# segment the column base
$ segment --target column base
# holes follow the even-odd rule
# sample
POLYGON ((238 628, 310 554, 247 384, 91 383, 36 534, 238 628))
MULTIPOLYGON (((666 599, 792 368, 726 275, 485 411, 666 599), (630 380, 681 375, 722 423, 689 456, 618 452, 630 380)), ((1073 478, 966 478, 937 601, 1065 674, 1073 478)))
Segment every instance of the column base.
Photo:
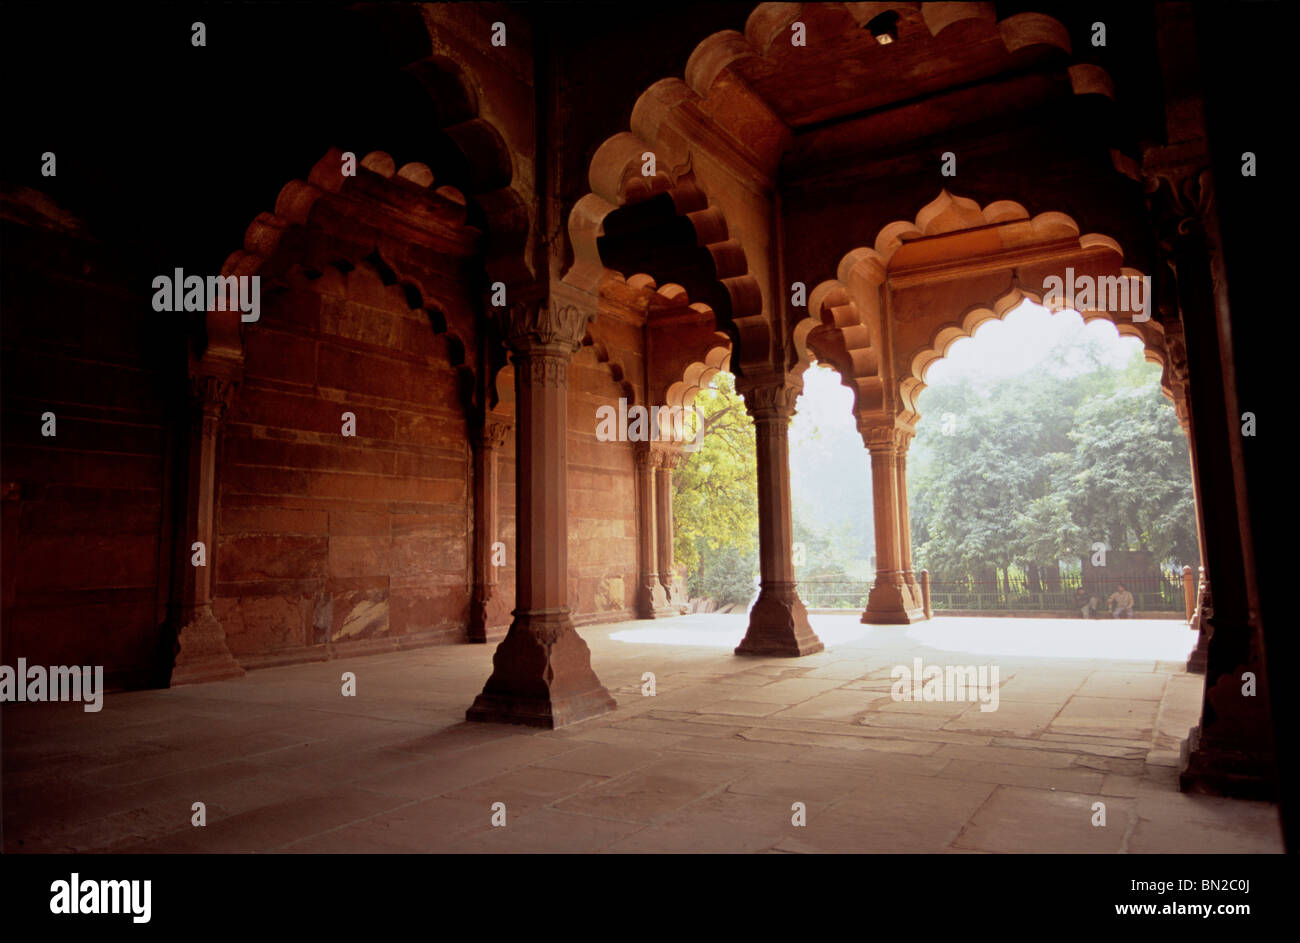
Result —
POLYGON ((906 571, 904 578, 904 583, 908 590, 916 611, 920 613, 920 619, 923 620, 929 618, 924 611, 924 597, 919 582, 912 571, 906 571))
POLYGON ((1213 633, 1213 610, 1206 583, 1202 581, 1199 589, 1197 606, 1189 626, 1197 632, 1197 642, 1187 661, 1186 669, 1189 673, 1204 674, 1207 669, 1209 640, 1213 633))
POLYGON ((599 681, 590 665, 590 649, 574 629, 569 609, 515 612, 515 619, 493 657, 494 671, 466 715, 468 721, 520 724, 548 728, 560 727, 617 709, 617 703, 599 681))
POLYGON ((667 609, 671 615, 675 616, 683 614, 688 611, 689 605, 684 591, 681 586, 679 581, 675 581, 671 584, 664 584, 664 589, 667 602, 667 609))
MULTIPOLYGON (((1276 800, 1278 792, 1278 774, 1271 726, 1268 721, 1268 693, 1260 667, 1253 663, 1237 665, 1220 675, 1205 690, 1201 723, 1191 731, 1181 750, 1183 768, 1180 774, 1180 788, 1185 791, 1244 798, 1276 800), (1254 696, 1243 695, 1241 678, 1247 670, 1256 673, 1260 685, 1254 696)), ((1254 626, 1243 626, 1240 631, 1252 631, 1254 626)), ((1210 635, 1216 627, 1210 625, 1210 635)))
POLYGON ((511 614, 508 605, 501 599, 494 597, 484 601, 478 600, 472 601, 470 619, 467 629, 467 642, 480 644, 502 640, 508 632, 511 614))
POLYGON ((678 611, 670 606, 669 599, 661 582, 655 577, 652 585, 639 587, 637 597, 637 613, 639 619, 651 619, 678 615, 678 611))
POLYGON ((900 579, 896 582, 887 577, 882 580, 879 576, 868 597, 868 605, 860 620, 862 624, 885 625, 910 624, 926 620, 918 586, 914 596, 911 586, 900 579))
POLYGON ((811 628, 804 605, 798 596, 793 582, 774 585, 764 585, 750 613, 750 620, 746 635, 734 653, 738 655, 794 657, 818 653, 824 650, 824 645, 811 628))
POLYGON ((1180 791, 1225 797, 1275 801, 1279 798, 1277 771, 1269 753, 1244 752, 1226 745, 1209 743, 1201 734, 1201 726, 1193 728, 1181 749, 1183 767, 1179 777, 1180 791))
POLYGON ((204 609, 178 632, 169 686, 242 678, 245 672, 230 652, 226 640, 224 628, 209 609, 204 609))

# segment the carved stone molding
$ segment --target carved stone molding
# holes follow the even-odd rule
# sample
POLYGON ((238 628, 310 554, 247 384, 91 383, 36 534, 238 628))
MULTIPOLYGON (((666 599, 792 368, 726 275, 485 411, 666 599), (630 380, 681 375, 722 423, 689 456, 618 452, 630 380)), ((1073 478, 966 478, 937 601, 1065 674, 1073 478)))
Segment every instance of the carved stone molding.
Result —
POLYGON ((540 349, 572 354, 580 347, 588 322, 594 318, 594 312, 584 311, 575 305, 547 304, 537 301, 524 301, 511 306, 506 336, 507 344, 518 353, 526 353, 540 349))
POLYGON ((506 444, 513 430, 513 423, 507 420, 488 419, 479 427, 473 433, 475 447, 500 450, 506 444))
POLYGON ((860 428, 864 443, 871 452, 895 452, 899 454, 905 454, 911 438, 910 434, 905 430, 892 425, 860 428))
POLYGON ((1157 159, 1149 161, 1150 167, 1143 172, 1143 184, 1149 211, 1161 249, 1167 252, 1171 251, 1176 237, 1190 233, 1194 227, 1202 226, 1207 215, 1211 210, 1214 198, 1211 173, 1202 159, 1163 164, 1157 159))
POLYGON ((788 377, 763 381, 751 384, 738 382, 737 386, 744 399, 747 412, 756 422, 781 420, 788 421, 794 415, 796 402, 802 391, 802 384, 795 382, 788 377))
POLYGON ((637 466, 653 469, 662 466, 664 459, 664 453, 656 449, 651 448, 648 444, 639 444, 634 453, 634 460, 637 466))
POLYGON ((1167 323, 1164 333, 1165 362, 1168 370, 1170 382, 1177 385, 1185 385, 1188 380, 1188 367, 1186 346, 1181 321, 1167 323))
POLYGON ((653 450, 659 456, 657 464, 660 467, 670 472, 680 467, 684 457, 682 452, 679 447, 668 445, 669 446, 661 445, 653 450))
POLYGON ((238 390, 239 382, 238 378, 204 374, 195 374, 190 376, 190 391, 191 403, 205 418, 209 417, 219 422, 232 406, 238 390))
POLYGON ((534 386, 548 386, 562 389, 567 386, 567 372, 569 353, 565 353, 553 348, 540 348, 536 347, 525 351, 515 351, 514 360, 518 375, 534 386))

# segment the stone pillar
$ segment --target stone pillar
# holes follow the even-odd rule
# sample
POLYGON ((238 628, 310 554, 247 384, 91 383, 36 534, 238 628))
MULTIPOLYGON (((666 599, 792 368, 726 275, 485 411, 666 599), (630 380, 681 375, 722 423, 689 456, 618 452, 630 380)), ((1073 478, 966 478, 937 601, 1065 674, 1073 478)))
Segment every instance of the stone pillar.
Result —
POLYGON ((668 599, 658 571, 659 549, 656 477, 663 454, 650 448, 648 443, 639 443, 635 452, 637 505, 638 567, 639 571, 636 604, 638 617, 648 619, 673 614, 668 605, 668 599))
MULTIPOLYGON (((912 600, 919 604, 922 599, 922 592, 913 569, 912 546, 906 474, 906 458, 911 439, 911 434, 904 434, 899 436, 897 454, 897 485, 900 564, 904 584, 909 588, 912 600)), ((929 614, 922 605, 923 618, 929 618, 929 614)))
POLYGON ((1197 455, 1197 440, 1193 415, 1192 399, 1189 393, 1189 379, 1186 347, 1182 319, 1173 303, 1168 311, 1161 311, 1165 318, 1164 331, 1167 376, 1178 420, 1187 438, 1200 561, 1199 576, 1195 600, 1189 626, 1197 635, 1196 646, 1188 658, 1186 670, 1195 673, 1204 673, 1206 666, 1206 655, 1211 624, 1206 620, 1211 610, 1206 539, 1206 511, 1202 494, 1201 473, 1197 455))
POLYGON ((1215 274, 1213 204, 1210 175, 1201 168, 1179 165, 1164 167, 1148 179, 1149 202, 1163 253, 1173 264, 1187 360, 1187 393, 1193 462, 1200 496, 1206 500, 1199 508, 1207 574, 1213 581, 1211 607, 1201 615, 1201 633, 1206 639, 1204 657, 1206 686, 1200 722, 1183 744, 1182 790, 1273 799, 1277 793, 1277 768, 1269 706, 1268 680, 1257 608, 1252 602, 1252 576, 1246 558, 1251 549, 1245 535, 1236 465, 1242 462, 1235 380, 1226 312, 1220 310, 1215 288, 1227 290, 1221 271, 1215 274))
POLYGON ((502 638, 508 629, 510 608, 497 591, 497 567, 493 559, 493 544, 497 541, 499 501, 498 457, 511 430, 510 421, 488 415, 473 435, 474 463, 474 533, 473 594, 467 635, 470 642, 483 643, 502 638))
POLYGON ((672 474, 681 462, 681 453, 671 450, 663 450, 655 472, 658 554, 658 573, 669 607, 673 614, 678 614, 677 607, 686 603, 675 581, 674 547, 673 497, 672 474))
POLYGON ((1209 636, 1212 626, 1211 618, 1213 614, 1212 595, 1206 569, 1203 564, 1199 569, 1199 578, 1196 607, 1189 626, 1195 630, 1197 635, 1196 646, 1189 655, 1186 667, 1187 672, 1205 674, 1209 636))
POLYGON ((582 338, 588 316, 572 306, 543 307, 535 303, 517 305, 512 311, 508 342, 513 354, 516 389, 516 543, 517 589, 513 623, 493 656, 493 673, 467 714, 467 720, 557 727, 615 709, 616 703, 592 671, 589 648, 574 629, 568 602, 567 529, 567 367, 582 338))
POLYGON ((868 605, 861 619, 864 624, 908 624, 924 619, 923 609, 905 576, 900 545, 903 532, 899 521, 898 469, 898 446, 902 434, 892 425, 863 428, 863 436, 871 456, 875 531, 877 554, 875 583, 868 597, 868 605))
POLYGON ((751 610, 747 634, 735 651, 740 655, 799 656, 823 651, 824 647, 811 628, 804 605, 797 594, 793 562, 793 524, 789 474, 788 427, 801 386, 787 377, 766 377, 760 382, 737 379, 756 432, 760 581, 759 595, 751 610))
POLYGON ((925 619, 931 619, 932 613, 930 591, 930 579, 928 570, 922 570, 920 576, 920 587, 922 603, 925 619))
POLYGON ((224 629, 212 611, 212 574, 216 565, 215 542, 215 508, 217 439, 221 420, 233 401, 239 380, 235 375, 196 374, 191 376, 191 389, 185 525, 178 537, 176 563, 182 576, 178 624, 170 682, 171 686, 242 677, 244 672, 229 650, 224 629), (206 566, 193 566, 194 542, 202 542, 206 566))

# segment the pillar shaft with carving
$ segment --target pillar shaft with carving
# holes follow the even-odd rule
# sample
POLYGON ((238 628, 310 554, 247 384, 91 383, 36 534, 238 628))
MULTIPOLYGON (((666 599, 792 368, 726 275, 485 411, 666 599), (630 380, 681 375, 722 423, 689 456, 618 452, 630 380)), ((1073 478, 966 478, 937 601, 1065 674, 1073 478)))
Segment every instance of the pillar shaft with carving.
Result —
POLYGON ((675 614, 677 606, 683 603, 675 582, 673 502, 672 474, 681 461, 681 454, 674 450, 663 450, 660 454, 660 460, 655 471, 655 484, 657 517, 658 573, 669 606, 675 614))
POLYGON ((913 602, 921 606, 923 613, 922 592, 913 568, 912 543, 906 474, 906 458, 911 435, 900 436, 896 459, 899 539, 899 560, 903 581, 909 589, 913 602))
POLYGON ((499 516, 499 455, 511 430, 511 424, 505 419, 488 415, 473 437, 474 461, 474 584, 469 626, 467 632, 469 641, 483 643, 504 636, 510 621, 510 607, 498 592, 497 567, 493 547, 497 540, 499 516))
POLYGON ((1189 428, 1200 495, 1206 499, 1200 507, 1206 573, 1213 585, 1206 590, 1209 604, 1201 613, 1206 685, 1201 718, 1183 745, 1182 789, 1259 798, 1276 796, 1277 768, 1269 708, 1269 694, 1257 608, 1253 602, 1248 521, 1239 473, 1242 457, 1230 334, 1217 290, 1227 291, 1216 240, 1217 227, 1209 172, 1194 161, 1155 167, 1148 177, 1148 200, 1164 256, 1172 262, 1187 359, 1189 428))
POLYGON ((760 655, 799 656, 822 651, 824 647, 810 626, 805 608, 797 593, 793 561, 793 526, 789 466, 788 428, 800 387, 788 378, 769 378, 760 383, 744 383, 742 390, 747 409, 755 424, 757 459, 757 486, 759 529, 760 593, 751 610, 748 631, 735 653, 760 655))
POLYGON ((516 389, 516 549, 517 579, 515 616, 493 659, 493 672, 467 714, 469 720, 557 727, 612 710, 617 705, 591 669, 589 648, 574 629, 568 602, 567 533, 567 368, 582 338, 588 317, 572 306, 545 307, 534 302, 512 308, 508 343, 513 353, 516 389))
POLYGON ((877 555, 875 583, 868 597, 868 605, 860 621, 867 624, 907 624, 924 619, 923 607, 906 578, 903 562, 902 542, 905 533, 900 523, 899 481, 906 472, 899 468, 899 444, 903 433, 891 425, 866 427, 862 435, 871 455, 874 521, 877 555))
POLYGON ((1190 393, 1186 346, 1182 321, 1175 304, 1170 303, 1167 310, 1161 310, 1164 317, 1165 374, 1179 423, 1187 438, 1200 563, 1192 615, 1188 626, 1197 633, 1196 646, 1189 656, 1186 667, 1189 672, 1201 673, 1205 671, 1209 624, 1206 620, 1209 606, 1208 557, 1205 538, 1205 509, 1190 393))
POLYGON ((212 610, 212 573, 216 564, 215 539, 216 456, 220 424, 234 397, 239 382, 235 375, 196 374, 191 376, 190 422, 189 426, 185 526, 178 541, 177 562, 182 574, 178 624, 170 682, 171 686, 240 677, 245 673, 229 650, 224 629, 212 610), (204 566, 193 566, 195 542, 203 545, 204 566))
POLYGON ((659 551, 656 475, 662 458, 661 453, 651 449, 647 443, 641 443, 636 450, 635 461, 637 514, 638 580, 636 603, 637 614, 641 618, 653 618, 674 613, 668 608, 668 600, 658 571, 659 551))

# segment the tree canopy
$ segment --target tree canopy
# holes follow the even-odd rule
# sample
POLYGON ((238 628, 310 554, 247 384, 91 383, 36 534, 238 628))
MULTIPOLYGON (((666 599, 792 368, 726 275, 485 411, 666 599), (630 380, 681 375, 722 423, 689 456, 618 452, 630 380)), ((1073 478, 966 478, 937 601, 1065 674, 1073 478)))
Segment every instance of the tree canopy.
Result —
POLYGON ((674 550, 676 563, 688 570, 687 588, 692 596, 707 596, 722 604, 747 602, 752 594, 757 545, 756 452, 754 427, 729 373, 718 373, 713 388, 701 391, 693 402, 705 426, 699 451, 688 454, 674 474, 674 550))
POLYGON ((1158 369, 1146 363, 1139 351, 1124 368, 1097 367, 1081 373, 1068 370, 1061 350, 1039 370, 982 386, 968 379, 926 390, 911 470, 909 490, 916 564, 944 574, 977 574, 991 567, 1048 566, 1086 556, 1097 541, 1111 550, 1144 550, 1168 565, 1197 564, 1197 542, 1187 445, 1173 409, 1158 387, 1158 369))

